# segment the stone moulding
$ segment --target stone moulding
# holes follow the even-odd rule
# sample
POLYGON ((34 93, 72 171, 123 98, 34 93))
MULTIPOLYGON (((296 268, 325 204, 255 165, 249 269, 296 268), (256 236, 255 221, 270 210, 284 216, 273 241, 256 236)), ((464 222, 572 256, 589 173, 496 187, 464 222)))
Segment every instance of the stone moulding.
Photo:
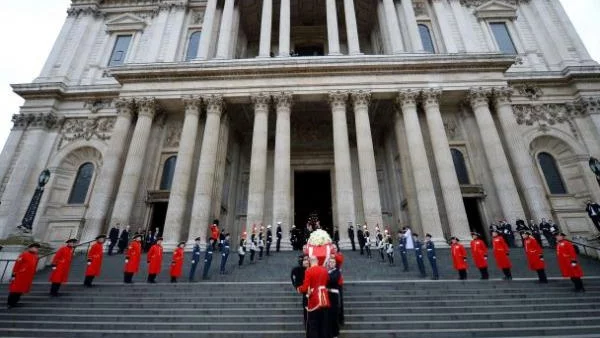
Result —
POLYGON ((92 139, 97 139, 103 141, 110 139, 116 118, 112 117, 97 117, 95 118, 76 118, 66 119, 62 129, 60 141, 58 142, 57 149, 61 149, 69 143, 78 140, 84 140, 88 141, 92 139))

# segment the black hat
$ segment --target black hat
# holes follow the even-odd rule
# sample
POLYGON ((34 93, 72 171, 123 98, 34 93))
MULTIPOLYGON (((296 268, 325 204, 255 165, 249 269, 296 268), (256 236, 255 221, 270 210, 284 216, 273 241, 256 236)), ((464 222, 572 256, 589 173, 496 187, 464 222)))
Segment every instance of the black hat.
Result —
POLYGON ((481 235, 479 233, 475 232, 471 232, 471 235, 474 236, 481 237, 481 235))
POLYGON ((460 241, 458 237, 453 236, 449 239, 452 240, 460 241))
POLYGON ((39 248, 42 246, 39 243, 35 242, 30 244, 29 244, 27 248, 31 248, 36 247, 34 248, 39 248))
POLYGON ((195 238, 195 241, 201 241, 201 239, 202 238, 199 237, 195 238))
POLYGON ((498 233, 499 234, 500 233, 499 230, 495 229, 493 229, 492 228, 491 233, 498 233))
POLYGON ((73 238, 69 239, 64 243, 77 243, 78 241, 77 239, 73 238))
POLYGON ((106 238, 106 235, 100 235, 95 238, 97 240, 102 238, 106 238))
POLYGON ((142 235, 140 234, 135 234, 132 239, 136 240, 134 239, 138 238, 142 238, 142 235))
POLYGON ((531 231, 522 231, 522 234, 531 235, 532 235, 531 231))
POLYGON ((163 237, 159 237, 155 240, 158 241, 162 241, 163 239, 163 237))
POLYGON ((418 237, 419 236, 418 233, 412 233, 413 236, 418 237))
POLYGON ((187 243, 184 241, 181 242, 180 243, 179 241, 178 246, 183 245, 185 245, 187 243))
POLYGON ((219 220, 218 219, 214 219, 213 222, 214 223, 212 224, 219 225, 219 220))
POLYGON ((427 237, 431 238, 432 237, 431 234, 427 233, 426 233, 425 237, 427 237))

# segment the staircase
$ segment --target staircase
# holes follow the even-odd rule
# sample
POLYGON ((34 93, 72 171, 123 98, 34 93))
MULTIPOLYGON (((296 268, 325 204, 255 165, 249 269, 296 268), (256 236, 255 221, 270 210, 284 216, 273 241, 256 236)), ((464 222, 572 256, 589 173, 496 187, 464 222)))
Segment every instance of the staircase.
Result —
MULTIPOLYGON (((194 283, 181 282, 177 284, 166 284, 167 276, 161 276, 162 283, 150 285, 143 282, 144 274, 138 275, 136 285, 120 284, 121 256, 107 258, 103 276, 96 287, 86 290, 79 284, 81 257, 75 262, 71 276, 76 283, 64 286, 60 298, 48 298, 47 276, 41 273, 33 291, 22 298, 22 306, 11 310, 0 310, 0 337, 75 337, 79 338, 106 337, 116 338, 125 337, 245 337, 303 337, 301 300, 289 283, 289 272, 295 261, 295 253, 286 252, 238 269, 234 258, 228 265, 230 274, 217 275, 219 257, 215 255, 211 280, 194 283)), ((398 266, 391 267, 349 251, 344 267, 345 279, 345 306, 346 322, 341 337, 461 337, 600 337, 600 279, 590 277, 585 280, 586 290, 584 294, 573 293, 570 281, 554 277, 548 285, 539 285, 527 277, 532 275, 525 270, 515 269, 515 280, 508 282, 498 279, 499 275, 492 267, 492 281, 475 280, 457 281, 450 269, 442 268, 442 276, 449 279, 436 281, 415 279, 412 271, 404 274, 398 266)), ((600 275, 597 262, 582 259, 586 273, 600 275)), ((442 251, 440 265, 445 264, 446 252, 442 251)), ((549 276, 556 276, 554 269, 549 269, 549 276)), ((523 264, 515 257, 514 265, 523 264)), ((475 278, 473 270, 469 277, 475 278)))

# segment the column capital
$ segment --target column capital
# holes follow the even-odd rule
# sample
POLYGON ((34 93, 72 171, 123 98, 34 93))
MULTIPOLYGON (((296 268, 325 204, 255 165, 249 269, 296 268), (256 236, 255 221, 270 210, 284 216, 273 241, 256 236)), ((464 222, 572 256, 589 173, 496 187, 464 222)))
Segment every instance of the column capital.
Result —
POLYGON ((28 115, 24 114, 13 114, 11 121, 13 122, 13 130, 25 129, 28 125, 31 119, 32 118, 28 115))
POLYGON ((467 94, 467 98, 473 108, 480 106, 485 105, 487 106, 489 102, 489 97, 492 91, 488 88, 480 87, 476 88, 471 88, 467 94))
POLYGON ((255 94, 251 96, 251 99, 254 106, 255 112, 262 112, 260 111, 268 112, 269 104, 271 100, 271 96, 265 93, 258 93, 260 94, 255 94))
POLYGON ((225 106, 224 100, 222 95, 215 94, 211 94, 203 97, 203 101, 206 103, 207 109, 207 114, 215 114, 219 116, 223 113, 225 106))
POLYGON ((150 118, 152 118, 155 116, 158 106, 157 100, 153 97, 143 97, 136 100, 138 107, 138 115, 141 116, 146 116, 150 118))
POLYGON ((345 107, 348 99, 348 92, 346 91, 332 91, 328 93, 329 102, 332 108, 337 107, 345 107))
POLYGON ((198 115, 200 114, 201 106, 201 101, 202 103, 201 97, 192 95, 187 95, 182 97, 182 100, 184 104, 185 108, 185 115, 189 114, 198 115))
POLYGON ((283 108, 289 110, 291 107, 293 103, 293 94, 289 92, 278 92, 272 94, 274 100, 276 104, 277 109, 278 113, 282 107, 283 108))
POLYGON ((439 101, 442 94, 442 89, 438 88, 429 88, 422 91, 422 95, 423 105, 426 107, 436 105, 434 106, 439 106, 439 101))
POLYGON ((492 90, 492 94, 494 98, 494 103, 498 106, 500 105, 511 104, 511 98, 513 93, 513 89, 510 87, 499 87, 497 88, 493 88, 492 90))
POLYGON ((133 98, 128 98, 120 97, 116 99, 115 98, 114 104, 116 108, 117 112, 117 115, 125 117, 131 119, 133 115, 133 111, 135 107, 135 102, 133 98))
POLYGON ((26 114, 29 123, 28 126, 29 128, 46 129, 50 130, 57 129, 61 127, 65 117, 57 115, 53 111, 48 113, 36 113, 26 114))
POLYGON ((362 107, 360 106, 368 107, 371 97, 371 92, 366 90, 354 90, 356 91, 351 91, 351 95, 352 101, 355 107, 362 107))
POLYGON ((406 89, 404 90, 399 90, 398 92, 397 103, 398 103, 400 107, 411 106, 416 106, 417 100, 419 96, 419 91, 414 90, 410 89, 406 89))

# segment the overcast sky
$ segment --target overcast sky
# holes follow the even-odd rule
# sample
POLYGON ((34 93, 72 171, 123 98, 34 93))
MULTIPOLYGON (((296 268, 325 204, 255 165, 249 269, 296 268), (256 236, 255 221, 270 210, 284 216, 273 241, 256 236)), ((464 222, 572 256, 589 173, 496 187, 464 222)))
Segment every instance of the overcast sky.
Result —
MULTIPOLYGON (((66 17, 66 10, 70 4, 70 0, 0 0, 0 46, 4 46, 4 52, 0 53, 0 148, 3 147, 12 125, 11 116, 19 111, 19 107, 24 101, 12 91, 9 84, 30 82, 38 75, 66 17)), ((600 4, 600 0, 560 0, 582 38, 590 53, 595 60, 600 60, 600 4)))

